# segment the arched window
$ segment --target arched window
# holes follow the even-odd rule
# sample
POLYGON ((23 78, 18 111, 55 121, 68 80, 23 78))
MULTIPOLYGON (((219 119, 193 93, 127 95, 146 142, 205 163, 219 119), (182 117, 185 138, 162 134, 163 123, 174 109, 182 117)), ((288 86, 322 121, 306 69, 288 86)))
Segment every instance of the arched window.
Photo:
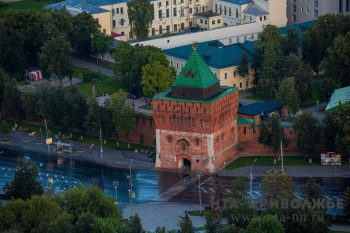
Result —
POLYGON ((187 150, 187 143, 184 141, 180 143, 182 144, 179 146, 181 146, 181 150, 182 152, 186 152, 187 150))
POLYGON ((195 141, 195 145, 198 146, 199 146, 200 142, 199 138, 196 138, 195 141))
POLYGON ((173 140, 172 136, 168 135, 167 138, 168 143, 171 144, 172 144, 173 140))

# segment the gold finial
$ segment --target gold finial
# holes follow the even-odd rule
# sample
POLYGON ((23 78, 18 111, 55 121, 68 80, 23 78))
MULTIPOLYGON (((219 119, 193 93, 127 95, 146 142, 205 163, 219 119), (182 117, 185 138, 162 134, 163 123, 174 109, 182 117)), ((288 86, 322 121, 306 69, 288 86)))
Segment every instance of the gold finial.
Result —
POLYGON ((193 42, 192 45, 193 50, 196 51, 198 47, 198 46, 197 42, 193 42))

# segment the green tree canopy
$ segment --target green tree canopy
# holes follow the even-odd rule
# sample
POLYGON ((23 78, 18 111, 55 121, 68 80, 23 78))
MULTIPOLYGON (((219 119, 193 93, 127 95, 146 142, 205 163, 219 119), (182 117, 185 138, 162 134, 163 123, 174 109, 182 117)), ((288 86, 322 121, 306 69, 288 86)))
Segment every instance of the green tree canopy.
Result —
POLYGON ((150 1, 146 0, 131 0, 133 1, 127 3, 128 15, 130 23, 132 36, 138 39, 144 39, 148 37, 149 32, 153 19, 153 14, 154 10, 152 5, 150 1))
POLYGON ((322 187, 320 186, 315 178, 309 178, 302 187, 302 192, 307 198, 311 203, 314 199, 315 200, 323 198, 322 191, 322 187))
POLYGON ((254 218, 252 219, 244 232, 249 233, 267 233, 265 232, 274 233, 284 233, 285 231, 283 226, 278 220, 276 216, 267 215, 260 218, 254 218))
POLYGON ((276 93, 276 99, 281 102, 288 107, 289 112, 293 114, 297 113, 299 109, 300 103, 299 97, 295 87, 295 78, 291 77, 290 77, 283 80, 282 81, 277 92, 276 93))
POLYGON ((166 90, 170 87, 174 80, 176 75, 176 73, 174 69, 168 66, 164 66, 158 61, 154 61, 142 67, 142 77, 141 81, 142 89, 144 96, 151 98, 156 94, 160 93, 166 90))
MULTIPOLYGON (((114 38, 110 36, 105 34, 98 30, 92 35, 91 44, 91 53, 97 56, 101 56, 102 61, 103 59, 103 54, 109 51, 112 45, 113 39, 114 38)), ((97 61, 98 63, 98 59, 97 57, 97 61)))
POLYGON ((35 164, 31 161, 27 162, 20 158, 17 160, 19 168, 15 171, 14 180, 10 183, 6 182, 3 189, 7 198, 20 198, 24 200, 30 199, 34 195, 39 195, 43 194, 43 189, 39 181, 37 181, 38 169, 35 164))
POLYGON ((275 199, 281 200, 282 199, 289 199, 293 198, 293 197, 294 184, 291 178, 286 175, 282 170, 282 172, 278 171, 273 171, 264 176, 261 182, 261 192, 263 193, 263 197, 268 200, 275 199))
POLYGON ((45 70, 47 74, 52 75, 56 75, 60 81, 62 87, 62 80, 67 76, 71 77, 72 72, 71 57, 71 47, 70 43, 66 38, 62 36, 57 36, 59 37, 54 37, 44 43, 41 50, 42 50, 39 56, 40 63, 41 67, 45 70))
POLYGON ((180 228, 180 229, 179 233, 193 233, 195 232, 193 227, 192 222, 188 215, 187 216, 187 211, 185 217, 180 217, 182 218, 178 224, 178 225, 180 228))
POLYGON ((299 33, 298 31, 293 29, 294 28, 289 28, 286 36, 282 43, 283 47, 283 51, 285 55, 288 55, 292 53, 297 54, 301 47, 301 41, 299 37, 299 33))
POLYGON ((143 231, 140 216, 139 218, 138 214, 134 214, 136 215, 131 215, 126 224, 126 228, 128 233, 142 233, 143 231))
POLYGON ((263 145, 272 149, 274 149, 273 150, 275 157, 277 152, 281 147, 281 140, 282 142, 282 146, 287 147, 289 143, 288 139, 284 136, 283 130, 280 123, 280 118, 279 114, 272 114, 263 122, 259 125, 259 135, 258 142, 263 145))
POLYGON ((298 146, 301 151, 306 155, 310 157, 310 156, 315 155, 316 151, 316 147, 319 140, 319 132, 317 120, 313 117, 311 113, 309 113, 303 112, 302 114, 295 118, 294 124, 293 124, 296 132, 298 136, 298 146))
POLYGON ((126 100, 127 95, 124 91, 120 89, 119 91, 112 95, 111 101, 112 102, 108 103, 107 108, 111 111, 112 115, 112 121, 116 135, 127 135, 133 131, 135 126, 135 121, 134 110, 127 102, 127 98, 126 100))

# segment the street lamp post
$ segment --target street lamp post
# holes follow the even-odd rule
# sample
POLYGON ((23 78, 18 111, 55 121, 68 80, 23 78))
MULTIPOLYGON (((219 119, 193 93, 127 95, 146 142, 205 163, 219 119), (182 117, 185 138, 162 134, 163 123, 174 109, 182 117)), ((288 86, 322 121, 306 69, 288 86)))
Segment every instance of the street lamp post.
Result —
POLYGON ((115 189, 115 202, 117 206, 118 204, 117 198, 118 188, 119 182, 117 181, 113 181, 113 185, 115 189))
POLYGON ((100 154, 101 164, 102 180, 101 184, 103 185, 104 179, 103 164, 103 154, 102 139, 102 128, 100 123, 99 122, 97 123, 93 123, 94 125, 98 124, 99 126, 99 131, 100 147, 100 154))
POLYGON ((200 182, 201 172, 199 171, 197 171, 197 173, 199 184, 198 188, 199 190, 199 198, 200 212, 200 214, 202 209, 201 204, 201 180, 200 182))
MULTIPOLYGON (((45 114, 41 113, 36 114, 44 117, 45 126, 46 134, 46 138, 47 140, 49 138, 48 135, 48 134, 47 122, 45 114)), ((50 152, 49 145, 50 144, 47 144, 48 148, 48 152, 50 152)), ((46 141, 45 139, 45 144, 46 142, 46 141)))
POLYGON ((258 160, 256 159, 255 159, 250 166, 250 178, 249 176, 250 182, 250 205, 252 208, 252 191, 253 193, 252 188, 252 183, 253 179, 252 172, 252 168, 253 164, 258 160))

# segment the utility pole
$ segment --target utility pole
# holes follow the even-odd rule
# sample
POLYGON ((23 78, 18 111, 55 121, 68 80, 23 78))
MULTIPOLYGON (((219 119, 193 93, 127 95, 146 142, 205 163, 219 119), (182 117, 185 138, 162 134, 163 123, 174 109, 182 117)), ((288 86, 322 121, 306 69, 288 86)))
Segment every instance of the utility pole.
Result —
POLYGON ((113 185, 115 189, 115 201, 116 205, 118 205, 117 196, 119 182, 115 180, 114 182, 113 180, 113 185))
POLYGON ((199 198, 200 210, 200 214, 202 209, 201 204, 201 183, 200 179, 201 175, 201 171, 197 171, 197 175, 199 180, 198 179, 199 183, 199 187, 198 185, 199 193, 199 198))

